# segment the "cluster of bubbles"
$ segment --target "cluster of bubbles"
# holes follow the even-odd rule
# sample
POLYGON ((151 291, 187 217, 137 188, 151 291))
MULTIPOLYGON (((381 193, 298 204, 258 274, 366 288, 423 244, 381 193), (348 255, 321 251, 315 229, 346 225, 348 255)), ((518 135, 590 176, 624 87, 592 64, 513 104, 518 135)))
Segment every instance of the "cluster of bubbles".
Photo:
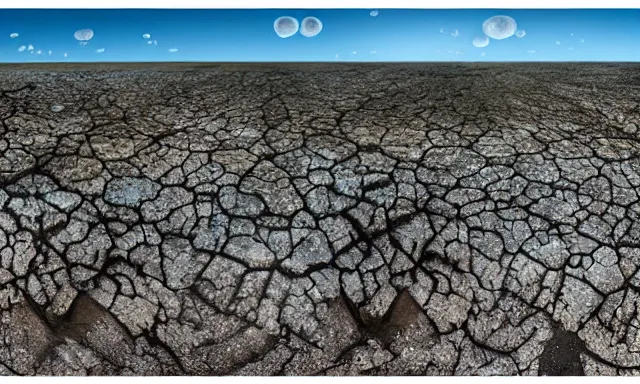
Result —
MULTIPOLYGON (((30 44, 28 46, 26 45, 22 45, 18 47, 18 52, 29 52, 30 54, 41 55, 45 52, 44 51, 40 49, 36 50, 34 46, 30 44)), ((49 50, 47 55, 52 55, 54 51, 49 50)))
MULTIPOLYGON (((30 53, 31 54, 42 55, 44 51, 40 50, 35 50, 35 49, 33 45, 20 45, 17 50, 22 53, 26 51, 30 53)), ((19 33, 14 32, 8 36, 12 39, 19 37, 19 33)), ((50 49, 47 54, 52 55, 52 51, 50 49)))
POLYGON ((292 36, 299 32, 302 35, 306 37, 313 37, 319 34, 323 28, 322 22, 317 17, 305 17, 300 24, 296 18, 288 16, 282 16, 275 20, 274 25, 274 29, 277 35, 282 38, 287 38, 292 36))
POLYGON ((526 31, 522 30, 518 30, 516 21, 512 17, 501 15, 494 16, 484 21, 482 28, 484 36, 474 38, 472 43, 475 47, 482 48, 488 46, 490 41, 490 38, 496 40, 503 40, 515 35, 516 37, 521 38, 526 35, 526 31))
POLYGON ((147 33, 146 33, 142 35, 143 39, 145 39, 148 45, 156 45, 158 44, 157 40, 151 40, 151 34, 147 33))
MULTIPOLYGON (((34 45, 30 44, 28 45, 22 45, 18 46, 17 51, 21 53, 26 52, 33 55, 41 55, 48 54, 49 56, 53 55, 53 51, 51 50, 45 51, 41 49, 35 49, 34 45)), ((12 39, 16 39, 21 35, 15 31, 8 36, 12 39)), ((64 56, 65 58, 68 56, 65 52, 64 56)))
MULTIPOLYGON (((90 40, 94 37, 94 31, 91 29, 81 29, 74 32, 74 38, 82 45, 87 45, 90 40)), ((27 46, 23 45, 18 48, 19 52, 29 51, 31 53, 42 54, 42 50, 35 51, 33 45, 27 46)), ((308 30, 312 30, 314 28, 322 29, 322 25, 318 19, 312 18, 318 22, 314 24, 313 20, 307 25, 309 26, 308 30)), ((147 43, 157 45, 157 40, 150 40, 152 35, 146 33, 141 36, 149 42, 147 43)), ((11 33, 10 38, 16 38, 20 35, 17 33, 11 33)), ((96 50, 97 53, 104 53, 105 51, 104 47, 96 50)), ((309 32, 306 30, 301 32, 306 36, 314 32, 309 32)), ((179 50, 173 48, 168 51, 171 52, 176 52, 179 50)), ((48 55, 52 55, 53 51, 48 51, 48 55)), ((65 52, 64 57, 69 57, 65 52)), ((297 30, 297 24, 296 26, 296 32, 297 30)))

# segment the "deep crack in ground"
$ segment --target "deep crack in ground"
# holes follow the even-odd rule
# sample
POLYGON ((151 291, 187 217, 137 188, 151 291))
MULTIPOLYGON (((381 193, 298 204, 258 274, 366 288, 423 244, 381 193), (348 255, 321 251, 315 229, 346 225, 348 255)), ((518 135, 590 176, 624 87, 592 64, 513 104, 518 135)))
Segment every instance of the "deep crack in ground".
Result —
POLYGON ((640 374, 640 132, 640 65, 624 64, 498 64, 214 65, 148 64, 121 66, 4 66, 0 72, 0 374, 205 375, 210 374, 269 375, 435 375, 640 374))

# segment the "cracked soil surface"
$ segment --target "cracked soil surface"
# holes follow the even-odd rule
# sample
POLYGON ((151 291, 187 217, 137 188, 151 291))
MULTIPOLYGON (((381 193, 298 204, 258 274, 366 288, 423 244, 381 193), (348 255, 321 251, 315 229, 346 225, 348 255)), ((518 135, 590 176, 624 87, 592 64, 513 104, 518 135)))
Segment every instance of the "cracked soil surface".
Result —
POLYGON ((0 374, 49 375, 640 375, 640 64, 474 64, 119 65, 0 66, 0 374))

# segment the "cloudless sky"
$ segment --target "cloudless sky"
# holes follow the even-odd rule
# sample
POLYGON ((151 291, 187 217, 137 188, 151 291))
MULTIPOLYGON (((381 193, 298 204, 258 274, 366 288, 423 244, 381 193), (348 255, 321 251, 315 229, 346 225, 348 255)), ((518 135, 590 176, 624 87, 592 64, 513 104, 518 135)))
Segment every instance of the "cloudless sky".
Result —
POLYGON ((499 61, 640 61, 640 9, 547 9, 488 10, 484 9, 380 9, 376 17, 371 16, 370 9, 300 9, 296 10, 242 9, 235 10, 219 9, 85 9, 0 9, 0 62, 185 61, 499 61), (501 40, 492 39, 487 47, 477 48, 471 44, 474 37, 483 36, 482 23, 494 15, 506 15, 515 19, 518 28, 527 31, 523 38, 514 36, 501 40), (310 38, 297 34, 288 38, 280 38, 274 30, 274 21, 281 16, 292 16, 301 21, 306 16, 315 16, 323 22, 323 30, 317 35, 310 38), (81 29, 93 29, 94 37, 83 46, 74 37, 74 32, 81 29), (143 34, 151 34, 150 40, 143 38, 143 34))

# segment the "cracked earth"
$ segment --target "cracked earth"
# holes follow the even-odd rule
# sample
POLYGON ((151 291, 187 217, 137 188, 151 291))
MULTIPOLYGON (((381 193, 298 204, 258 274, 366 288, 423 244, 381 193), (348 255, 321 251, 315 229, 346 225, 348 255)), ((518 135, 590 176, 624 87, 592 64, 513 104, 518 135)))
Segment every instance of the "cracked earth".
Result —
POLYGON ((3 66, 0 76, 0 375, 640 375, 640 66, 596 64, 234 65, 189 66, 168 64, 152 66, 3 66))

